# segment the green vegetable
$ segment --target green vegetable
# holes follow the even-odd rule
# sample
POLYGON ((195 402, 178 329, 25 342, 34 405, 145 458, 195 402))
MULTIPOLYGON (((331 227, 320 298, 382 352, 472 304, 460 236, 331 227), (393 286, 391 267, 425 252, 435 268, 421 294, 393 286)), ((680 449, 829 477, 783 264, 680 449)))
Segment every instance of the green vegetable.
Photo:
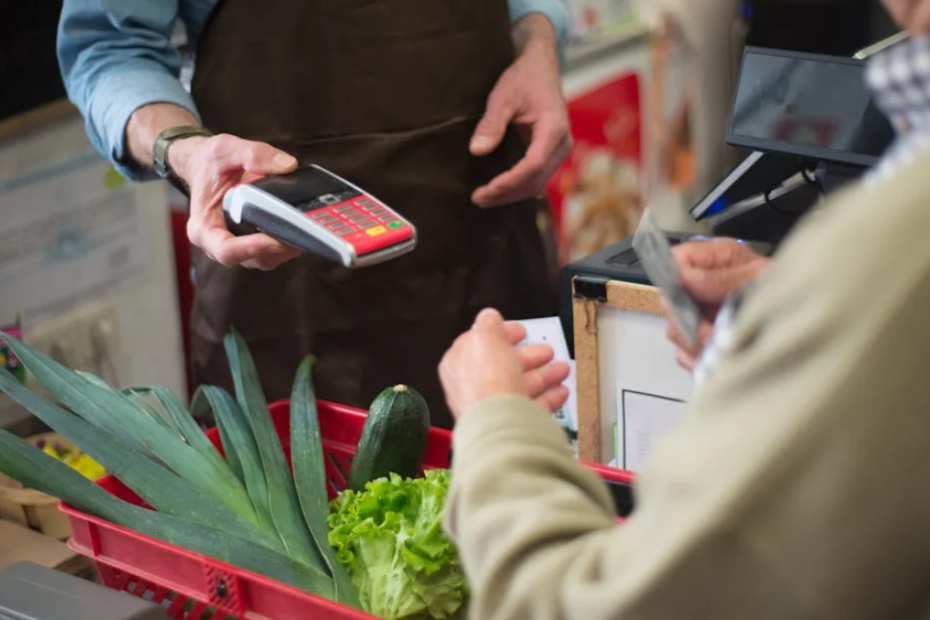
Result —
POLYGON ((35 395, 22 385, 6 369, 0 369, 0 389, 11 398, 94 459, 157 510, 251 539, 273 549, 281 549, 280 542, 224 505, 204 501, 202 496, 186 480, 151 460, 139 457, 118 437, 98 428, 35 395))
POLYGON ((35 449, 32 445, 0 428, 0 471, 30 487, 61 499, 91 514, 121 526, 166 542, 269 577, 319 595, 332 598, 333 590, 331 578, 312 567, 307 566, 252 541, 193 521, 134 506, 115 497, 63 463, 35 449))
POLYGON ((160 404, 162 408, 185 441, 215 463, 225 466, 224 460, 207 436, 174 393, 164 387, 156 386, 149 389, 160 404))
MULTIPOLYGON (((183 477, 203 496, 203 501, 220 503, 255 524, 260 523, 243 485, 222 461, 209 458, 189 445, 177 434, 173 433, 135 405, 125 396, 108 387, 103 387, 86 379, 7 334, 3 334, 4 339, 30 373, 64 405, 93 425, 116 436, 130 436, 174 472, 183 477)), ((90 453, 84 446, 77 446, 90 453)))
POLYGON ((150 393, 148 388, 135 387, 133 388, 127 388, 120 390, 120 393, 127 397, 130 402, 150 415, 156 421, 167 429, 175 433, 181 433, 167 418, 166 415, 161 412, 151 403, 147 399, 150 393))
POLYGON ((348 488, 359 492, 369 482, 395 473, 404 479, 418 476, 422 465, 430 427, 430 414, 426 402, 416 390, 403 385, 398 385, 381 392, 372 403, 350 471, 348 488))
POLYGON ((328 497, 324 456, 315 395, 312 380, 313 357, 308 357, 300 365, 294 382, 290 406, 291 459, 295 485, 305 521, 334 580, 337 599, 352 603, 355 607, 359 606, 357 591, 346 569, 338 560, 335 552, 328 542, 328 497))
POLYGON ((213 410, 229 466, 244 483, 251 498, 259 519, 265 528, 280 537, 272 520, 267 479, 263 470, 258 449, 245 416, 235 399, 226 391, 215 386, 200 386, 194 396, 194 403, 204 402, 206 408, 213 410))
MULTIPOLYGON (((244 342, 234 333, 226 340, 239 400, 217 386, 201 386, 195 397, 195 407, 212 409, 219 421, 223 451, 231 457, 229 463, 201 430, 181 401, 165 388, 136 387, 118 391, 92 374, 73 372, 7 334, 0 334, 35 379, 57 399, 57 404, 29 390, 7 372, 0 370, 0 390, 73 442, 80 449, 93 457, 155 509, 138 508, 110 494, 56 459, 7 433, 0 433, 0 470, 29 487, 60 497, 82 511, 143 534, 267 576, 348 605, 360 606, 354 585, 327 542, 325 480, 305 481, 306 490, 322 493, 316 498, 306 497, 307 506, 323 505, 322 528, 317 542, 310 536, 284 454, 258 381, 254 365, 244 342), (74 482, 77 475, 85 484, 74 482)), ((312 385, 295 384, 297 405, 315 413, 312 385)), ((322 463, 322 445, 318 431, 309 433, 305 451, 322 463)), ((298 380, 309 382, 309 376, 299 375, 298 380)))
POLYGON ((279 438, 268 411, 268 406, 253 359, 244 340, 237 332, 233 331, 225 337, 224 341, 231 368, 237 399, 246 419, 250 423, 253 436, 257 445, 267 484, 268 502, 271 518, 290 556, 312 565, 322 567, 324 563, 304 522, 291 473, 279 438))
POLYGON ((345 490, 331 504, 329 539, 358 589, 362 607, 371 614, 392 620, 465 619, 468 594, 466 581, 455 546, 444 534, 442 528, 443 507, 450 477, 449 470, 431 469, 422 478, 404 479, 396 474, 370 482, 362 493, 345 490))

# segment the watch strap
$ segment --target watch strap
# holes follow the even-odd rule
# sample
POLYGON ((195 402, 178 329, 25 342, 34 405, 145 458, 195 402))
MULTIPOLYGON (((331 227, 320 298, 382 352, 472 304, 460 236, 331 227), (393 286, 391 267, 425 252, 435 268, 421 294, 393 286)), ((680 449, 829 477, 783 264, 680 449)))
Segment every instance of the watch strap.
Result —
POLYGON ((159 133, 155 141, 153 149, 153 160, 154 168, 157 174, 170 182, 177 188, 187 195, 188 189, 185 184, 172 170, 168 162, 168 151, 170 146, 175 140, 195 136, 212 137, 212 132, 200 126, 188 125, 168 128, 159 133))

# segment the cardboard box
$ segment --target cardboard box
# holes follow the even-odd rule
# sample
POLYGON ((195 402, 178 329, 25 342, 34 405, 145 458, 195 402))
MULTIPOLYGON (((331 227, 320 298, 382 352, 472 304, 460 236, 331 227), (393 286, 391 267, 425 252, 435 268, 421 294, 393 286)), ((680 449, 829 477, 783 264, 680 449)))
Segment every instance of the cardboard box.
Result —
POLYGON ((0 521, 0 569, 18 562, 26 561, 83 578, 92 578, 95 573, 93 561, 70 550, 65 543, 22 526, 8 521, 0 521))
MULTIPOLYGON (((67 518, 58 508, 59 499, 37 491, 23 488, 20 484, 0 472, 0 523, 5 520, 32 529, 54 539, 63 540, 71 535, 70 525, 67 518)), ((55 433, 45 433, 27 438, 29 442, 35 444, 41 440, 56 442, 64 447, 73 448, 72 444, 55 433)))

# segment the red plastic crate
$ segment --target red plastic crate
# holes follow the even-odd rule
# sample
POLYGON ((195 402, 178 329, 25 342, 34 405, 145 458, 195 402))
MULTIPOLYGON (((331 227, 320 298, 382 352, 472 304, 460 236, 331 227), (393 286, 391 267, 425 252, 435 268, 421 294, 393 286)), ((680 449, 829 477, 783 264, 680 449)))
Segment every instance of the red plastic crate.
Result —
MULTIPOLYGON (((60 507, 68 516, 72 529, 69 548, 93 559, 104 584, 162 605, 170 617, 179 620, 244 620, 260 618, 278 620, 372 620, 373 616, 256 574, 134 532, 84 513, 64 503, 60 507)), ((321 401, 318 408, 331 498, 344 488, 346 477, 367 416, 364 411, 321 401)), ((424 468, 444 468, 449 466, 452 434, 448 431, 433 427, 430 432, 424 468)), ((283 401, 270 405, 271 414, 286 454, 290 459, 289 422, 289 402, 283 401)), ((138 496, 113 477, 108 476, 97 482, 105 489, 120 498, 138 505, 145 505, 138 496)), ((601 466, 588 465, 604 479, 625 483, 632 482, 632 473, 601 466)), ((215 445, 222 451, 217 429, 206 432, 215 445)))

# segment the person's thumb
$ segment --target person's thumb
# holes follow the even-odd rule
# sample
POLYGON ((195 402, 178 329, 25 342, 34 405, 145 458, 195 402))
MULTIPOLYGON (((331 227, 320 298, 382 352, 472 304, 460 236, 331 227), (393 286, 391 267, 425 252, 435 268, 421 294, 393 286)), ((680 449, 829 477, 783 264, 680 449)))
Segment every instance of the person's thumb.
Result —
POLYGON ((473 330, 486 333, 494 333, 505 334, 505 324, 502 315, 496 310, 491 308, 487 308, 478 313, 475 320, 473 330))
POLYGON ((758 273, 759 267, 751 262, 737 267, 710 270, 686 268, 681 270, 681 279, 685 288, 699 303, 720 303, 733 291, 753 281, 758 273))
POLYGON ((495 150, 501 142, 508 126, 513 116, 513 112, 504 97, 496 97, 492 96, 484 115, 477 125, 470 144, 470 150, 473 155, 480 156, 488 154, 495 150))
POLYGON ((293 171, 296 167, 298 162, 293 156, 270 145, 264 143, 243 141, 240 152, 242 168, 247 172, 255 174, 281 174, 293 171))

